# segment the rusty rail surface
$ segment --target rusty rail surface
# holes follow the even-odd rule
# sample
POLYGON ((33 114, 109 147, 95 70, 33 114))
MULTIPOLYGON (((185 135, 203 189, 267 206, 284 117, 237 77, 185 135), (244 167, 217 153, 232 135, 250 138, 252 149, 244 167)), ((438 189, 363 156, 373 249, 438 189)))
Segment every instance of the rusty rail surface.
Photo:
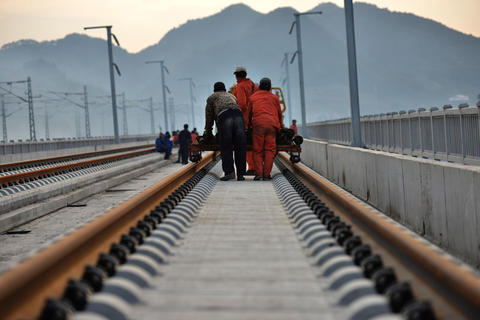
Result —
POLYGON ((116 161, 149 153, 153 152, 154 148, 150 148, 140 150, 117 154, 95 159, 81 161, 70 164, 65 164, 52 167, 39 169, 31 171, 13 174, 0 177, 0 187, 6 187, 25 182, 33 181, 37 179, 65 173, 90 167, 114 161, 116 161))
POLYGON ((149 148, 153 148, 155 144, 144 144, 142 145, 133 146, 90 152, 73 154, 53 157, 36 159, 0 164, 0 172, 9 172, 9 171, 33 167, 33 166, 50 164, 55 163, 62 161, 72 160, 98 156, 102 155, 129 151, 139 149, 149 148))
POLYGON ((213 160, 215 156, 213 152, 207 155, 198 163, 191 163, 170 176, 83 226, 31 257, 23 261, 13 268, 0 275, 0 319, 30 319, 38 317, 40 312, 47 297, 60 297, 69 278, 80 278, 85 267, 90 264, 95 264, 100 252, 107 252, 111 244, 120 240, 121 235, 127 233, 131 227, 135 226, 138 220, 144 217, 174 190, 213 160))
POLYGON ((300 163, 293 164, 289 161, 287 153, 279 153, 278 158, 283 165, 290 170, 314 190, 321 194, 325 198, 339 211, 338 213, 355 227, 362 230, 362 236, 366 236, 369 241, 373 241, 379 246, 384 247, 383 251, 392 256, 390 260, 402 265, 403 270, 413 273, 408 277, 413 280, 411 284, 414 290, 420 297, 431 301, 438 319, 456 319, 460 318, 473 319, 480 315, 480 278, 468 269, 460 265, 415 236, 389 221, 372 208, 304 165, 300 163), (417 280, 424 288, 415 290, 417 280))

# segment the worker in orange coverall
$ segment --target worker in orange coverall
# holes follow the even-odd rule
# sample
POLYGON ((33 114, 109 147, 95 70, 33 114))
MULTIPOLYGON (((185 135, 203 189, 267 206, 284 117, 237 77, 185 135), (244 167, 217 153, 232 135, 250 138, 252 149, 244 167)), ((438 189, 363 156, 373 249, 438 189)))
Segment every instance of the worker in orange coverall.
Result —
MULTIPOLYGON (((247 77, 247 72, 245 67, 240 66, 235 69, 234 74, 237 81, 237 85, 234 89, 233 93, 237 99, 239 107, 243 113, 244 119, 245 129, 249 128, 249 118, 250 110, 248 109, 250 96, 258 89, 257 85, 247 77)), ((251 151, 246 152, 246 160, 248 165, 248 169, 245 175, 254 175, 255 171, 254 166, 253 155, 251 151)))
POLYGON ((271 88, 271 80, 268 78, 261 78, 259 86, 259 90, 250 97, 249 107, 251 110, 251 118, 253 130, 253 152, 255 168, 255 176, 254 180, 271 180, 270 175, 276 153, 276 135, 283 126, 283 117, 278 97, 270 92, 271 88))

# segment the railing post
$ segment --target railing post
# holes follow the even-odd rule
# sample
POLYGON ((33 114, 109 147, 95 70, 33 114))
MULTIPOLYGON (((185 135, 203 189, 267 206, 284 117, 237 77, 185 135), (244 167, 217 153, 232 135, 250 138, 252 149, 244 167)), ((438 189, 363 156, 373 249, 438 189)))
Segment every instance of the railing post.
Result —
POLYGON ((479 135, 479 141, 478 141, 480 145, 480 100, 479 100, 476 105, 477 107, 477 119, 478 123, 479 135))
POLYGON ((460 115, 461 131, 461 135, 462 153, 462 157, 463 163, 465 163, 466 153, 466 147, 465 130, 465 126, 464 119, 462 111, 463 107, 464 108, 469 106, 466 104, 459 104, 458 107, 460 115))
POLYGON ((411 123, 411 114, 415 112, 415 110, 409 110, 408 113, 409 130, 410 140, 410 155, 413 155, 414 150, 413 135, 413 129, 411 123))
POLYGON ((418 108, 419 127, 419 134, 421 150, 421 155, 423 158, 424 154, 424 149, 423 136, 422 123, 420 115, 420 112, 422 112, 426 110, 423 108, 418 108))
POLYGON ((403 144, 403 123, 402 118, 406 113, 405 111, 401 111, 399 112, 400 130, 400 138, 401 150, 401 154, 403 154, 404 147, 403 144))
POLYGON ((393 152, 395 153, 397 145, 396 144, 396 138, 395 121, 395 116, 399 113, 395 112, 393 112, 391 113, 392 125, 392 132, 393 148, 393 152))
POLYGON ((383 125, 382 114, 380 114, 380 120, 379 118, 380 126, 380 131, 381 135, 380 133, 381 143, 381 149, 379 150, 383 151, 384 146, 384 142, 383 125))
POLYGON ((387 144, 386 142, 387 146, 387 152, 390 152, 390 128, 389 119, 388 117, 389 113, 387 113, 386 115, 387 129, 386 127, 387 131, 387 144))
POLYGON ((436 151, 435 143, 434 128, 433 115, 433 111, 437 111, 438 109, 437 107, 434 107, 430 108, 430 115, 431 131, 432 149, 433 155, 433 159, 435 159, 436 151))
POLYGON ((446 159, 448 162, 449 154, 449 144, 448 142, 450 133, 448 127, 447 123, 446 110, 450 109, 453 107, 450 105, 444 105, 443 108, 443 112, 444 128, 445 128, 444 132, 445 148, 446 155, 446 159))

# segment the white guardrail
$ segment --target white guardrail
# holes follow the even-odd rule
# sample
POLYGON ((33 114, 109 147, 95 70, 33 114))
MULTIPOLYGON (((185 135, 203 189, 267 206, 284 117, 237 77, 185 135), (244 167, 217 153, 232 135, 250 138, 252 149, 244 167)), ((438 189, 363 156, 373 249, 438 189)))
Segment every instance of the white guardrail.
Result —
MULTIPOLYGON (((34 142, 30 141, 4 142, 0 143, 0 155, 8 155, 24 153, 49 151, 73 148, 87 147, 91 147, 114 144, 114 137, 93 137, 91 138, 76 138, 43 140, 34 142)), ((132 136, 120 136, 120 143, 125 143, 141 141, 152 141, 157 137, 154 135, 136 135, 132 136)))
MULTIPOLYGON (((385 114, 362 116, 361 121, 362 140, 365 146, 370 149, 401 154, 473 165, 480 165, 480 104, 476 107, 471 107, 465 104, 460 104, 457 109, 447 104, 441 109, 435 107, 428 110, 423 109, 395 112, 385 114)), ((350 118, 341 119, 307 124, 308 136, 312 138, 338 144, 349 145, 351 141, 351 129, 350 118)))

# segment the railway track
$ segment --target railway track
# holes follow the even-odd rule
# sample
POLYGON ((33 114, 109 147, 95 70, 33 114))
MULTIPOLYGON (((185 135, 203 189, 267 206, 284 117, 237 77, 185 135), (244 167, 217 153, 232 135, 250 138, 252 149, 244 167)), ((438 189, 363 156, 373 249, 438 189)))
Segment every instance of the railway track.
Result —
MULTIPOLYGON (((328 282, 330 289, 337 287, 336 296, 340 298, 336 303, 340 319, 345 316, 341 309, 347 306, 347 300, 354 304, 348 318, 363 319, 387 313, 401 314, 408 319, 474 319, 480 312, 480 280, 474 273, 413 234, 310 170, 301 164, 291 164, 286 154, 278 154, 277 166, 283 174, 276 175, 272 183, 315 273, 328 282)), ((135 290, 119 289, 121 281, 113 283, 115 276, 135 282, 141 287, 149 287, 145 283, 150 276, 159 275, 155 265, 164 263, 184 237, 188 236, 187 230, 196 218, 200 205, 208 198, 217 178, 207 173, 214 163, 215 154, 211 153, 196 164, 187 165, 178 172, 77 230, 0 276, 0 319, 32 318, 63 319, 71 312, 89 310, 89 305, 118 305, 109 309, 110 317, 122 317, 118 301, 135 300, 135 290), (116 293, 121 299, 111 298, 112 292, 116 293), (110 294, 101 296, 102 289, 110 294)), ((245 181, 232 186, 240 186, 251 183, 258 186, 258 182, 245 181)))
POLYGON ((153 145, 147 144, 143 145, 93 152, 54 157, 41 159, 30 160, 12 163, 0 164, 0 190, 50 177, 105 164, 146 154, 150 153, 154 151, 153 145))
POLYGON ((291 165, 285 155, 281 154, 279 158, 282 167, 288 170, 287 175, 318 218, 325 225, 341 247, 353 257, 355 265, 360 266, 365 277, 374 280, 376 291, 388 296, 390 307, 396 312, 404 312, 413 319, 476 319, 480 313, 480 278, 474 272, 412 232, 390 219, 314 172, 302 164, 291 165))

